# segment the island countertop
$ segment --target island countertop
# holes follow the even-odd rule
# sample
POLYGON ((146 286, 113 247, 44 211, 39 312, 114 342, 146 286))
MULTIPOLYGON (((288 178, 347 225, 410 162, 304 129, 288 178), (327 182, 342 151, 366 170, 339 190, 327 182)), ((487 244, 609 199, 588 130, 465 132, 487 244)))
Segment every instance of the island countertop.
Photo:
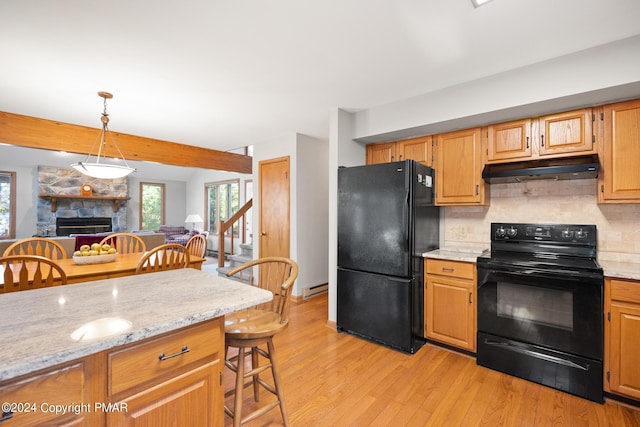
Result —
POLYGON ((273 295, 267 291, 194 269, 188 268, 40 289, 9 293, 0 295, 0 343, 0 381, 9 379, 125 344, 141 340, 214 318, 271 300, 273 295), (114 325, 124 328, 116 332, 106 331, 114 325), (100 335, 94 338, 87 338, 93 331, 100 335))

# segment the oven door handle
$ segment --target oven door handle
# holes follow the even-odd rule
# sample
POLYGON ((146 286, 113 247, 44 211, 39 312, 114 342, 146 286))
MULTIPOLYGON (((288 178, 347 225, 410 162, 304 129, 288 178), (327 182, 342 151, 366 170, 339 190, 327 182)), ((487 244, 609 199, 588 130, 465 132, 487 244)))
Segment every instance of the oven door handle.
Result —
POLYGON ((572 361, 540 352, 523 348, 512 344, 511 343, 499 341, 491 339, 485 339, 485 344, 492 346, 498 347, 515 352, 530 356, 566 366, 587 371, 589 370, 589 367, 580 365, 572 361))

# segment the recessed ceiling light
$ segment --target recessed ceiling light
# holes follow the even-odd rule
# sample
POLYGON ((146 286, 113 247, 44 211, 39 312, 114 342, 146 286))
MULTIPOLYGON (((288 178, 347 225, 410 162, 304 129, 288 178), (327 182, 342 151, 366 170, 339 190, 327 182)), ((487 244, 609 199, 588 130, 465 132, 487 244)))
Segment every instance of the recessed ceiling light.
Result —
POLYGON ((491 1, 492 0, 471 0, 472 3, 475 8, 476 6, 476 8, 485 4, 491 1))

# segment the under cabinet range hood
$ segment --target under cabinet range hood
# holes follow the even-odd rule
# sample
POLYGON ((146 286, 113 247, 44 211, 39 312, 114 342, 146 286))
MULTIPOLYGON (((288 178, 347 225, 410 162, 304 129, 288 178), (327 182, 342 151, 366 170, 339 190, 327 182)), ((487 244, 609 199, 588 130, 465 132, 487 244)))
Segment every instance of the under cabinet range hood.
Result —
POLYGON ((486 164, 482 174, 484 181, 491 184, 500 183, 512 183, 539 180, 559 180, 582 179, 596 178, 600 167, 597 155, 580 156, 551 159, 546 159, 498 164, 486 164))

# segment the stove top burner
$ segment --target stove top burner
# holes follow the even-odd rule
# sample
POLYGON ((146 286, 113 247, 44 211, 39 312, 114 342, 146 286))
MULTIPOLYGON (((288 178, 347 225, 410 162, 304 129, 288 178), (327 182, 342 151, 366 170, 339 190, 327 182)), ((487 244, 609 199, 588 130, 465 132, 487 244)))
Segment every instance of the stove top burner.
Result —
POLYGON ((587 257, 566 256, 555 254, 539 253, 497 252, 493 252, 487 251, 478 257, 478 262, 483 263, 490 262, 494 264, 508 265, 520 268, 529 268, 544 269, 557 268, 569 270, 593 272, 598 272, 603 270, 595 258, 587 257))
POLYGON ((497 223, 491 223, 491 250, 483 254, 478 258, 478 262, 486 264, 490 262, 494 265, 511 266, 521 268, 550 269, 560 269, 570 271, 592 272, 597 273, 603 271, 596 259, 596 252, 597 238, 595 225, 549 224, 497 223))

